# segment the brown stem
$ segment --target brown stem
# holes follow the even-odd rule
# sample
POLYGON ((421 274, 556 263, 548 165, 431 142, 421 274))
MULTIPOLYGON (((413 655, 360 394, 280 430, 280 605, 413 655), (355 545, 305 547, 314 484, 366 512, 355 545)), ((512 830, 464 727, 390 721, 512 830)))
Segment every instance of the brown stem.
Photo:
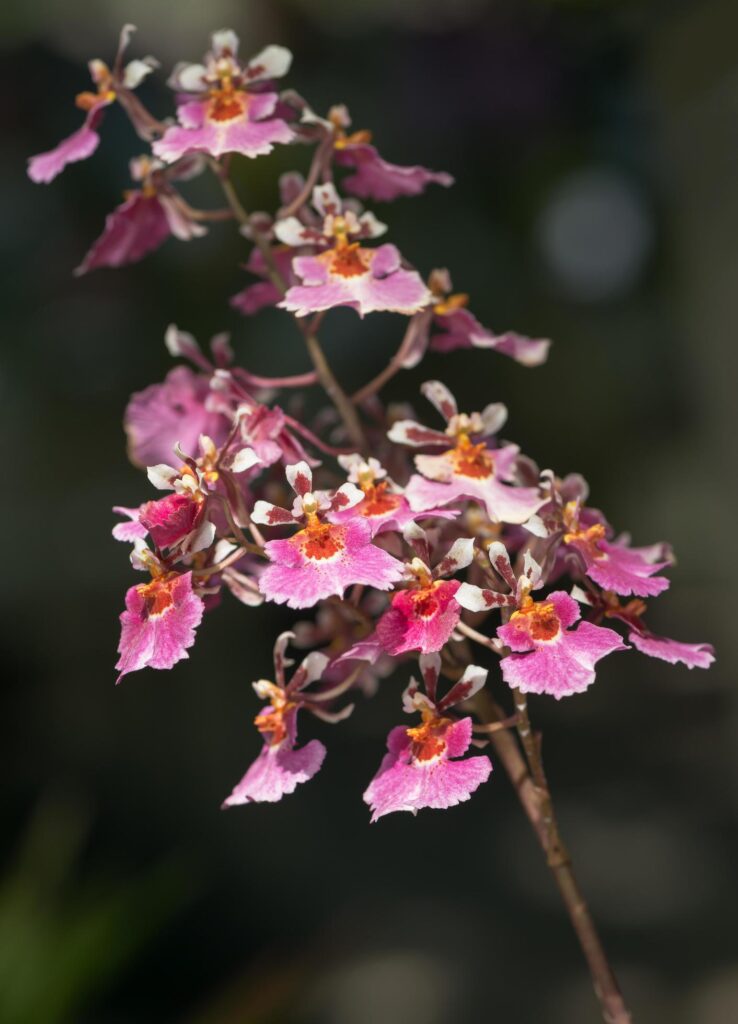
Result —
POLYGON ((305 340, 309 355, 324 389, 338 410, 352 444, 356 446, 357 451, 362 452, 366 450, 366 444, 363 432, 356 410, 348 397, 338 383, 326 359, 317 336, 313 333, 305 333, 305 340))
MULTIPOLYGON (((522 806, 535 832, 559 891, 587 962, 595 993, 600 1003, 603 1019, 608 1024, 630 1024, 631 1019, 588 907, 574 874, 571 861, 561 839, 553 811, 553 803, 543 769, 539 742, 531 735, 532 745, 520 736, 532 760, 530 770, 511 732, 507 730, 490 733, 490 739, 499 760, 510 778, 522 806)), ((486 722, 505 721, 504 712, 486 692, 482 691, 476 699, 481 719, 486 722)), ((519 731, 530 725, 524 698, 520 703, 516 692, 519 731), (525 705, 525 714, 520 709, 520 704, 525 705)))
POLYGON ((352 403, 359 404, 383 388, 386 383, 402 369, 402 365, 394 358, 378 375, 351 396, 352 403))

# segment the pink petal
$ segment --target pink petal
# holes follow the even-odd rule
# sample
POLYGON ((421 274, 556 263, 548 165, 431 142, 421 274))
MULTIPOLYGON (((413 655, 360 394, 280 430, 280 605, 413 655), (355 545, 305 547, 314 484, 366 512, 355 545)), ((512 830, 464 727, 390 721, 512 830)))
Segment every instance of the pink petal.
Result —
POLYGON ((98 147, 100 138, 96 130, 101 121, 104 108, 110 104, 113 100, 101 100, 88 111, 84 124, 50 151, 31 157, 28 163, 28 176, 36 183, 49 183, 70 163, 86 159, 92 155, 98 147))
POLYGON ((390 201, 400 196, 414 196, 422 193, 429 184, 434 183, 447 187, 453 184, 454 180, 451 175, 441 172, 434 172, 419 166, 400 166, 389 163, 380 157, 374 146, 363 143, 352 143, 341 149, 336 149, 334 156, 335 162, 340 166, 356 168, 355 172, 343 179, 342 186, 344 190, 362 198, 369 198, 379 201, 390 201))
POLYGON ((635 648, 644 654, 674 664, 680 663, 685 665, 690 669, 695 667, 707 669, 715 659, 712 645, 704 643, 691 644, 649 634, 642 634, 635 630, 630 630, 628 638, 635 648))
POLYGON ((602 587, 623 596, 635 595, 640 597, 655 596, 668 589, 670 583, 667 577, 653 575, 669 563, 648 561, 638 549, 631 549, 619 544, 612 544, 603 540, 596 545, 604 553, 603 557, 590 558, 588 550, 574 541, 571 546, 576 547, 584 556, 587 566, 586 573, 602 587))
POLYGON ((163 383, 152 385, 132 395, 125 413, 124 424, 128 438, 130 458, 137 464, 147 466, 171 462, 174 445, 180 442, 187 453, 197 453, 198 437, 204 433, 211 437, 218 446, 227 437, 228 423, 225 417, 206 408, 206 401, 211 393, 208 380, 185 366, 177 366, 169 372, 163 383))
POLYGON ((157 197, 146 197, 141 192, 136 192, 107 216, 103 232, 94 243, 75 272, 78 276, 101 267, 117 267, 140 260, 149 252, 159 247, 171 234, 169 223, 163 208, 157 197))
POLYGON ((291 749, 287 743, 276 747, 265 745, 244 776, 223 804, 223 808, 254 802, 277 802, 285 795, 293 793, 297 785, 310 780, 319 770, 325 757, 326 750, 322 743, 314 739, 301 748, 291 749))

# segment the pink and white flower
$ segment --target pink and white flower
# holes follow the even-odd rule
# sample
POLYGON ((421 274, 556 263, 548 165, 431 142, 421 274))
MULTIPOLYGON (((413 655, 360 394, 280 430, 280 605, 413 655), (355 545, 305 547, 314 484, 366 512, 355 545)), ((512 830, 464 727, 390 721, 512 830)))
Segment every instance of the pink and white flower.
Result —
POLYGON ((331 108, 326 124, 333 129, 334 162, 339 166, 353 169, 353 173, 345 177, 341 184, 346 191, 361 198, 379 201, 390 201, 402 196, 413 196, 421 194, 430 183, 448 187, 454 183, 454 178, 448 173, 431 171, 421 166, 401 166, 390 163, 383 159, 371 142, 371 132, 360 131, 349 134, 346 129, 350 127, 351 121, 346 107, 342 105, 331 108))
POLYGON ((473 696, 485 684, 487 672, 477 666, 468 666, 462 677, 441 700, 437 700, 436 692, 441 660, 437 654, 420 657, 420 668, 424 679, 426 692, 422 693, 418 684, 413 678, 403 696, 403 708, 407 713, 421 712, 421 724, 411 728, 399 726, 390 731, 387 741, 388 752, 364 794, 364 801, 372 808, 372 823, 387 814, 399 811, 414 813, 426 807, 444 809, 466 801, 477 788, 488 779, 493 767, 487 756, 476 756, 460 760, 469 748, 472 737, 472 720, 468 716, 456 721, 445 714, 455 705, 473 696))
POLYGON ((452 293, 451 277, 446 269, 431 271, 428 282, 432 297, 432 306, 415 315, 408 328, 402 348, 401 363, 407 369, 417 366, 430 346, 433 351, 448 352, 463 348, 493 349, 527 367, 535 367, 546 362, 551 342, 547 339, 532 339, 513 331, 496 334, 485 328, 467 308, 469 296, 463 293, 452 293))
POLYGON ((549 694, 557 699, 585 691, 595 680, 595 664, 608 654, 628 648, 615 631, 583 621, 575 629, 571 628, 580 617, 578 604, 563 591, 555 591, 537 603, 528 594, 512 614, 508 623, 498 628, 497 635, 514 653, 502 659, 500 664, 504 681, 525 693, 549 694))
POLYGON ((423 385, 422 392, 434 405, 448 423, 444 432, 425 427, 411 420, 401 420, 394 424, 388 435, 391 441, 415 447, 441 447, 445 450, 439 455, 418 454, 415 458, 415 465, 421 475, 413 475, 406 488, 405 495, 412 509, 421 510, 444 505, 465 498, 475 500, 484 506, 490 521, 517 524, 525 523, 546 502, 537 488, 512 486, 519 450, 518 446, 510 444, 494 449, 479 439, 497 432, 506 420, 507 411, 502 404, 490 404, 481 413, 459 414, 454 397, 442 383, 432 380, 423 385))
POLYGON ((461 607, 454 598, 460 586, 460 580, 445 578, 468 566, 474 558, 474 538, 458 538, 447 553, 434 568, 430 569, 430 550, 427 535, 415 524, 409 524, 403 535, 416 553, 406 567, 407 588, 396 591, 392 598, 390 607, 378 621, 374 635, 382 651, 394 656, 413 650, 426 654, 440 652, 452 635, 460 619, 461 607))
POLYGON ((130 171, 133 181, 141 183, 141 187, 125 192, 125 201, 107 216, 103 232, 93 244, 82 262, 74 271, 77 276, 102 267, 118 267, 138 261, 150 252, 158 248, 171 236, 185 242, 207 234, 207 229, 189 216, 187 206, 171 184, 174 179, 193 174, 192 160, 187 168, 183 167, 184 161, 167 171, 161 162, 144 156, 131 160, 130 171))
POLYGON ((251 158, 270 153, 276 143, 290 143, 294 137, 293 131, 281 117, 275 115, 279 95, 270 87, 273 81, 287 73, 293 57, 285 47, 270 45, 244 65, 237 58, 239 39, 233 31, 223 30, 212 34, 211 47, 202 64, 177 64, 169 83, 180 94, 189 94, 189 98, 180 103, 177 113, 179 124, 169 128, 153 146, 154 153, 166 163, 172 163, 188 152, 202 152, 218 158, 227 153, 239 153, 251 158))
POLYGON ((260 753, 223 804, 224 808, 254 802, 276 802, 315 775, 322 765, 326 752, 324 745, 315 738, 302 747, 297 747, 297 714, 301 707, 310 707, 310 697, 303 692, 305 688, 322 677, 329 659, 320 652, 311 652, 294 673, 289 683, 285 679, 285 668, 294 663, 284 657, 287 644, 294 634, 287 632, 278 636, 274 651, 275 675, 276 683, 261 679, 253 684, 257 696, 270 702, 256 717, 253 723, 264 738, 264 744, 260 753))
MULTIPOLYGON (((50 151, 31 157, 28 163, 28 176, 36 183, 49 183, 70 163, 88 159, 96 150, 100 141, 98 130, 103 119, 105 109, 117 100, 126 105, 129 95, 158 64, 153 58, 136 59, 123 66, 123 56, 135 27, 127 24, 121 32, 118 49, 112 70, 100 59, 92 59, 88 65, 95 91, 79 93, 76 98, 76 106, 85 112, 84 124, 50 151)), ((140 134, 146 137, 142 125, 137 125, 140 134)))
POLYGON ((279 306, 301 316, 343 305, 356 309, 360 316, 377 310, 411 314, 424 307, 430 299, 430 293, 417 272, 403 268, 399 251, 392 245, 386 244, 372 249, 361 245, 362 240, 382 235, 387 228, 367 212, 358 216, 349 206, 343 205, 331 183, 314 188, 313 204, 323 219, 321 228, 309 227, 295 217, 287 217, 275 224, 275 234, 280 241, 295 248, 311 244, 322 250, 316 255, 295 256, 291 268, 302 284, 290 287, 279 306))
POLYGON ((351 508, 331 515, 334 522, 342 523, 359 516, 364 518, 371 528, 373 536, 390 531, 401 531, 410 523, 420 519, 432 517, 452 520, 459 514, 457 510, 436 508, 417 512, 411 508, 400 488, 389 478, 383 466, 373 456, 366 459, 356 453, 348 455, 338 455, 338 462, 348 473, 348 480, 363 492, 363 500, 351 508))
POLYGON ((608 528, 603 522, 595 522, 590 525, 581 522, 582 511, 577 501, 571 501, 564 507, 563 516, 566 532, 563 539, 565 546, 578 552, 584 564, 586 574, 604 589, 623 596, 635 595, 639 597, 656 596, 669 587, 669 579, 654 574, 670 564, 668 548, 660 544, 639 548, 631 548, 623 541, 608 541, 608 528))
POLYGON ((343 525, 326 521, 326 514, 351 507, 363 499, 363 493, 351 483, 344 484, 330 497, 320 492, 312 493, 312 473, 307 463, 301 462, 286 468, 287 479, 297 496, 290 511, 263 501, 257 501, 252 514, 254 523, 272 526, 300 523, 301 529, 288 539, 270 541, 264 546, 271 563, 260 576, 260 589, 268 600, 294 608, 306 608, 331 595, 342 597, 346 588, 354 584, 365 584, 380 590, 388 590, 402 575, 402 563, 383 550, 373 545, 370 527, 358 518, 343 525))
POLYGON ((118 650, 120 657, 116 665, 119 672, 117 683, 127 674, 145 668, 168 669, 181 660, 188 657, 187 650, 194 644, 196 627, 200 624, 204 609, 203 600, 193 590, 192 572, 178 573, 166 570, 140 540, 131 557, 135 567, 149 569, 152 577, 149 583, 133 586, 127 591, 125 600, 126 608, 120 617, 121 635, 118 650))

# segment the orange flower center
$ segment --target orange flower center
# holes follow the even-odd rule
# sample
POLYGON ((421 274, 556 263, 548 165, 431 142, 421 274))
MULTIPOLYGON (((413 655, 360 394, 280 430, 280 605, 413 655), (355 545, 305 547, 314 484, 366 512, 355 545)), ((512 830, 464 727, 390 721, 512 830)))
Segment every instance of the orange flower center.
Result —
POLYGON ((233 120, 243 116, 247 103, 247 94, 242 90, 235 89, 229 79, 224 79, 221 88, 211 90, 208 114, 208 119, 220 122, 233 120))
POLYGON ((137 586, 137 591, 144 601, 145 607, 146 618, 155 618, 164 614, 173 604, 172 587, 177 577, 177 573, 169 573, 153 579, 150 583, 137 586))
POLYGON ((439 301, 434 304, 434 312, 438 315, 447 315, 467 306, 469 301, 469 295, 465 293, 455 293, 439 301))
POLYGON ((410 591, 410 597, 412 601, 414 614, 418 617, 426 619, 432 618, 438 612, 439 604, 436 595, 436 590, 440 586, 442 581, 436 581, 427 586, 421 586, 414 590, 410 591))
POLYGON ((493 462, 487 450, 484 442, 473 444, 467 434, 463 433, 458 436, 456 447, 450 452, 454 467, 454 472, 458 475, 479 479, 484 479, 492 476, 494 469, 493 462))
POLYGON ((630 618, 640 618, 645 614, 647 606, 645 602, 639 598, 635 598, 622 605, 617 595, 611 591, 602 591, 602 597, 605 603, 605 617, 612 617, 624 615, 630 618))
POLYGON ((287 736, 287 726, 285 720, 285 713, 295 705, 285 699, 280 691, 271 697, 272 706, 258 714, 254 720, 254 725, 272 747, 281 743, 287 736))
POLYGON ((83 111, 88 112, 97 104, 102 100, 112 101, 116 99, 116 91, 109 87, 109 81, 100 85, 97 92, 87 91, 80 92, 75 98, 75 105, 83 111))
POLYGON ((334 139, 334 148, 341 150, 352 144, 367 144, 371 142, 373 133, 369 130, 358 130, 348 135, 344 129, 336 127, 336 135, 334 139))
POLYGON ((331 558, 345 548, 343 539, 344 531, 341 527, 333 524, 321 523, 316 515, 308 516, 308 525, 294 536, 293 540, 297 543, 305 557, 314 560, 322 560, 331 558))
POLYGON ((406 733, 411 742, 411 757, 417 761, 429 761, 443 754, 446 748, 445 734, 448 728, 452 723, 450 719, 441 717, 433 709, 421 708, 422 722, 419 726, 407 729, 406 733))
POLYGON ((402 501, 401 496, 388 491, 388 481, 382 481, 376 484, 372 483, 362 487, 365 497, 358 509, 362 516, 369 517, 382 516, 394 511, 399 507, 402 501))
POLYGON ((545 641, 553 639, 560 630, 560 622, 553 603, 549 602, 534 602, 530 596, 526 596, 521 603, 521 607, 511 615, 511 622, 516 621, 525 628, 532 639, 545 641))
POLYGON ((567 532, 564 536, 564 542, 568 544, 576 542, 582 545, 586 548, 589 555, 593 558, 601 558, 605 557, 605 552, 599 548, 599 542, 605 539, 605 529, 604 525, 597 523, 585 529, 579 529, 578 526, 571 532, 567 532))
POLYGON ((335 247, 322 255, 328 259, 329 265, 329 272, 345 278, 355 277, 366 273, 369 267, 371 251, 362 248, 358 242, 349 243, 343 238, 339 237, 335 247))

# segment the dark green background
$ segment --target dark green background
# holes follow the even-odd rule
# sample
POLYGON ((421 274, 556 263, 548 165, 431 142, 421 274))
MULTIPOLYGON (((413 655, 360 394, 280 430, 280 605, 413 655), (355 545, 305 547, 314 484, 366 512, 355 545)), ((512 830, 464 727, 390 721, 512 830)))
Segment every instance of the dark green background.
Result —
MULTIPOLYGON (((391 227, 390 237, 423 271, 446 264, 483 323, 555 339, 548 366, 531 372, 483 351, 436 358, 392 383, 390 397, 415 401, 420 380, 443 376, 468 410, 501 399, 510 407, 508 434, 543 466, 582 471, 612 522, 642 544, 668 537, 678 551, 672 591, 652 604, 652 627, 681 639, 715 642, 721 659, 710 673, 686 672, 630 653, 608 660, 588 694, 566 701, 532 700, 565 833, 631 1003, 641 1024, 725 1024, 738 1016, 735 646, 735 339, 738 258, 738 15, 732 0, 607 4, 412 0, 173 3, 12 3, 3 4, 2 316, 3 511, 2 878, 0 882, 0 1019, 11 1024, 187 1022, 191 1024, 474 1024, 485 1021, 568 1024, 598 1020, 578 950, 502 770, 467 804, 448 812, 394 817, 371 827, 360 795, 379 761, 386 732, 398 719, 399 678, 339 728, 314 727, 330 750, 320 777, 281 804, 220 813, 219 804, 258 750, 251 680, 270 673, 270 639, 292 619, 275 608, 248 610, 229 600, 205 622, 190 660, 169 673, 144 672, 113 688, 118 613, 131 578, 125 548, 110 540, 111 504, 135 504, 149 495, 145 479, 126 463, 120 420, 129 393, 163 377, 171 364, 161 340, 170 320, 205 338, 230 328, 239 359, 256 372, 300 372, 308 362, 288 319, 275 313, 244 322, 225 302, 244 282, 245 245, 227 225, 188 245, 172 243, 137 267, 76 280, 70 274, 128 183, 125 162, 138 146, 119 110, 108 112, 99 153, 45 188, 24 178, 25 160, 77 126, 73 94, 88 87, 84 59, 111 56, 122 21, 139 24, 133 53, 198 60, 210 28, 235 27, 246 55, 275 40, 296 53, 289 82, 321 109, 343 100, 389 159, 450 170, 459 184, 375 210, 391 227)), ((329 355, 348 388, 380 370, 400 336, 399 318, 336 313, 326 336, 329 355)), ((307 150, 283 148, 269 158, 239 164, 238 187, 248 208, 273 208, 277 172, 307 163, 307 150)), ((142 93, 158 114, 169 110, 165 88, 148 84, 142 93)))

